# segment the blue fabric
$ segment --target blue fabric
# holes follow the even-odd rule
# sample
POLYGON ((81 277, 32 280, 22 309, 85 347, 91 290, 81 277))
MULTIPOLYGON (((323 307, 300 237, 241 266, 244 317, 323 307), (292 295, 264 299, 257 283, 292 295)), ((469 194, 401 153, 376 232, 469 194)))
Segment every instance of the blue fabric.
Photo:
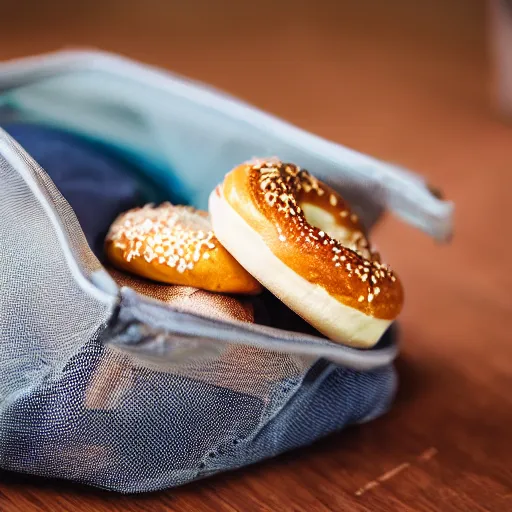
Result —
POLYGON ((118 214, 126 210, 158 199, 157 188, 139 177, 139 170, 109 148, 64 131, 44 126, 18 123, 2 126, 43 168, 72 207, 80 223, 90 247, 99 259, 103 259, 103 241, 110 225, 118 214))
MULTIPOLYGON (((48 383, 17 401, 5 412, 18 421, 2 432, 6 445, 14 448, 3 453, 3 466, 45 475, 48 460, 60 459, 63 463, 52 468, 53 477, 70 478, 68 465, 81 460, 86 470, 74 472, 72 479, 124 492, 145 492, 177 485, 223 471, 236 469, 311 443, 329 434, 380 415, 389 408, 396 386, 396 375, 392 366, 370 372, 361 372, 345 369, 321 360, 316 363, 306 375, 301 385, 284 408, 261 428, 253 421, 247 423, 251 409, 258 408, 260 399, 231 390, 168 374, 138 370, 136 387, 124 402, 122 408, 110 410, 87 410, 81 401, 72 398, 84 395, 91 374, 105 352, 100 343, 90 342, 65 368, 58 382, 48 383), (212 436, 226 440, 213 449, 206 449, 212 436), (91 459, 93 471, 89 471, 87 458, 96 456, 103 463, 97 464, 91 459), (193 456, 202 445, 206 450, 201 460, 193 456), (108 460, 104 461, 101 447, 108 448, 108 460), (113 431, 123 435, 113 437, 113 431), (220 424, 224 432, 218 432, 220 424)), ((284 381, 275 392, 285 394, 293 388, 293 382, 284 381)))
MULTIPOLYGON (((304 379, 299 389, 279 414, 248 439, 237 439, 228 446, 223 446, 206 461, 202 469, 207 473, 214 472, 226 467, 236 468, 260 460, 263 453, 265 458, 308 445, 325 436, 341 430, 348 426, 368 421, 385 413, 391 405, 396 390, 397 382, 395 368, 391 366, 369 372, 361 372, 342 368, 321 359, 313 366, 304 379)), ((286 382, 281 389, 286 390, 286 382)))

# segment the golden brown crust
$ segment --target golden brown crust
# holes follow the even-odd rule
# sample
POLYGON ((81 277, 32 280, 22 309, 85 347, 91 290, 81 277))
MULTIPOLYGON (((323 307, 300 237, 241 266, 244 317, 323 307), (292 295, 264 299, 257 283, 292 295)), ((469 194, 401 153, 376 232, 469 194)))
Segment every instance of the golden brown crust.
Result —
POLYGON ((257 232, 275 256, 310 283, 321 286, 335 299, 370 316, 381 319, 392 320, 399 314, 403 303, 403 290, 400 282, 394 273, 381 263, 378 255, 372 251, 362 225, 339 194, 295 165, 273 160, 246 163, 236 168, 227 175, 222 185, 222 195, 231 207, 257 232), (347 237, 340 242, 307 221, 302 207, 305 203, 312 204, 333 215, 338 226, 346 231, 347 237))
POLYGON ((249 294, 259 293, 262 289, 261 285, 233 258, 214 236, 207 214, 189 207, 172 205, 165 203, 157 207, 149 205, 131 210, 119 216, 112 225, 106 238, 105 246, 107 257, 114 266, 122 270, 159 282, 193 287, 215 292, 249 294))

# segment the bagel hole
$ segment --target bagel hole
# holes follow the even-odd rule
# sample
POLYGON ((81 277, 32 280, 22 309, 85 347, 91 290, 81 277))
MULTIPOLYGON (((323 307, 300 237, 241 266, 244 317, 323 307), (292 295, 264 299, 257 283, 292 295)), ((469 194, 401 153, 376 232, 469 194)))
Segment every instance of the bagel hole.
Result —
POLYGON ((308 223, 312 226, 317 228, 326 233, 332 238, 337 240, 345 245, 352 239, 353 233, 343 226, 338 223, 336 217, 322 208, 310 203, 302 203, 300 206, 308 223))

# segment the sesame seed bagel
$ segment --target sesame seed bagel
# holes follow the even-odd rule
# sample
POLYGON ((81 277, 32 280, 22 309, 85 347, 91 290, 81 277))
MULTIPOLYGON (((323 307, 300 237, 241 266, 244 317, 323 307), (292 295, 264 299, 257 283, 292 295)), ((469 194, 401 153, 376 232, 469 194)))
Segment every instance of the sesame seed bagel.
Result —
POLYGON ((247 270, 289 307, 333 341, 363 348, 372 347, 400 312, 403 304, 403 289, 395 274, 380 262, 380 256, 372 250, 364 229, 358 218, 338 193, 295 165, 272 159, 248 162, 233 169, 210 195, 209 207, 213 230, 218 239, 247 270))
POLYGON ((164 203, 159 206, 148 205, 125 212, 114 221, 107 235, 105 245, 106 254, 112 265, 120 269, 157 282, 194 287, 209 291, 238 294, 256 294, 262 291, 260 283, 249 274, 229 253, 219 242, 213 233, 207 213, 185 206, 175 206, 168 203, 164 203))

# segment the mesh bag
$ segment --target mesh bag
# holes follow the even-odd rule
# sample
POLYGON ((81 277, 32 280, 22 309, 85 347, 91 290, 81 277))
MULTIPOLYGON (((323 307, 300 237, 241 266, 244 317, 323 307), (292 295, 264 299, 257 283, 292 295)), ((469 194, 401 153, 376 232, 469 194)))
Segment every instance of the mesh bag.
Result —
MULTIPOLYGON (((118 288, 90 250, 74 213, 45 172, 4 131, 0 131, 0 468, 67 479, 122 492, 142 492, 175 486, 218 472, 237 468, 306 444, 348 425, 370 420, 388 410, 397 384, 392 362, 397 352, 394 328, 371 350, 363 351, 336 345, 316 336, 241 322, 214 319, 141 296, 128 287, 118 288)), ((349 196, 371 226, 385 207, 391 207, 409 221, 441 239, 449 232, 451 209, 430 194, 419 178, 363 158, 358 166, 353 163, 354 153, 344 155, 342 147, 335 160, 320 165, 325 179, 349 196)), ((0 81, 9 90, 41 72, 61 67, 118 68, 116 73, 144 74, 156 89, 153 74, 160 73, 104 54, 59 54, 42 62, 12 63, 0 68, 0 81)), ((254 138, 268 148, 292 153, 290 161, 319 163, 300 143, 278 141, 270 132, 254 138)), ((165 74, 170 101, 177 95, 171 84, 192 88, 197 87, 165 74)), ((209 91, 217 102, 234 101, 209 91)), ((261 150, 257 143, 244 145, 252 153, 261 150)), ((178 175, 186 175, 188 170, 177 163, 178 175)), ((223 161, 212 181, 220 178, 223 161)))

